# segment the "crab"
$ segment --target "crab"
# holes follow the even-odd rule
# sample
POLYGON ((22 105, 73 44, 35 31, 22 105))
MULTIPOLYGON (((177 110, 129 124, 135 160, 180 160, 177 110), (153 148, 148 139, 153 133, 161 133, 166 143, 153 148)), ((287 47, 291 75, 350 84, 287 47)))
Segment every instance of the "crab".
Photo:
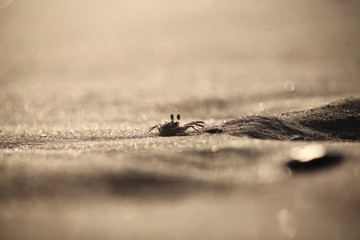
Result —
POLYGON ((161 136, 168 136, 183 135, 190 128, 194 129, 195 131, 200 132, 198 128, 196 127, 203 128, 205 127, 205 122, 201 121, 193 121, 186 124, 182 126, 179 125, 180 115, 181 114, 177 114, 177 121, 174 121, 174 116, 172 113, 170 116, 171 121, 169 122, 161 123, 154 126, 149 129, 147 133, 148 133, 157 128, 161 136))

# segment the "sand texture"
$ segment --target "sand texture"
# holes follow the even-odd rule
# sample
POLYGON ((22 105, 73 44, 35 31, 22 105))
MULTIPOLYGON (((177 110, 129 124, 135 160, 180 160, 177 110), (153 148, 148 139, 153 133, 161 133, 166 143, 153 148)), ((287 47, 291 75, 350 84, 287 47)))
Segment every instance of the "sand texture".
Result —
POLYGON ((183 1, 114 1, 91 1, 0 0, 0 240, 88 239, 207 239, 301 239, 360 240, 360 30, 360 1, 289 1, 285 0, 227 1, 205 0, 183 1), (150 127, 169 120, 170 114, 181 114, 181 125, 198 120, 207 124, 200 132, 190 129, 183 135, 163 137, 157 130, 147 133, 150 127))

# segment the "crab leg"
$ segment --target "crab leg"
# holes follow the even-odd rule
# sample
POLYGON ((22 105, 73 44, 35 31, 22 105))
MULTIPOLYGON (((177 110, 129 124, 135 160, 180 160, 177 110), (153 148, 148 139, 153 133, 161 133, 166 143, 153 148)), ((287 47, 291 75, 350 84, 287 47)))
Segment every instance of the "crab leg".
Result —
POLYGON ((192 124, 195 125, 199 127, 204 128, 205 126, 200 124, 194 123, 192 124))
POLYGON ((198 132, 200 132, 198 129, 191 125, 189 126, 184 126, 185 132, 188 128, 192 128, 198 132))
POLYGON ((145 134, 147 134, 157 127, 157 125, 154 126, 150 128, 149 129, 147 133, 145 134))
POLYGON ((203 121, 194 121, 190 123, 198 123, 205 124, 205 122, 203 121))
POLYGON ((205 127, 201 124, 204 124, 205 126, 205 122, 201 121, 195 121, 188 123, 183 126, 185 127, 189 126, 194 125, 204 128, 205 127))

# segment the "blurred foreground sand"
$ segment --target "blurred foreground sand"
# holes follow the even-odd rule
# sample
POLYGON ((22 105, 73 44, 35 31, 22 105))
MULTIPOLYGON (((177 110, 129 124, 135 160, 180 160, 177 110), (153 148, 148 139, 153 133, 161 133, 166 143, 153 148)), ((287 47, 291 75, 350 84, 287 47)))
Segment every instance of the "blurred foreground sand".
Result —
MULTIPOLYGON (((328 133, 343 124, 347 136, 360 136, 358 130, 359 112, 344 107, 317 113, 320 127, 326 129, 322 115, 339 112, 328 132, 313 134, 310 139, 319 140, 330 150, 340 153, 345 160, 339 166, 305 174, 294 174, 284 167, 292 147, 308 143, 285 140, 294 132, 278 132, 271 128, 274 118, 266 118, 268 125, 257 125, 258 136, 268 136, 266 140, 254 139, 241 127, 242 134, 207 134, 161 138, 155 134, 143 135, 149 127, 166 119, 172 113, 181 113, 183 123, 194 120, 203 120, 210 126, 225 120, 254 115, 271 116, 292 111, 310 109, 351 96, 360 97, 360 21, 358 1, 238 1, 196 0, 190 4, 179 1, 44 1, 0 1, 0 239, 275 239, 359 239, 359 204, 360 152, 358 138, 337 138, 328 133)), ((296 119, 306 125, 314 119, 302 111, 296 119)))

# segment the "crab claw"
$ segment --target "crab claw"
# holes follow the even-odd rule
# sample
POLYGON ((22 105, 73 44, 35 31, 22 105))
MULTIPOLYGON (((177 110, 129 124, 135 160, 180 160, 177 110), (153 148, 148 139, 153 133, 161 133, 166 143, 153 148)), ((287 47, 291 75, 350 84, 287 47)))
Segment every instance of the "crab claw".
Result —
POLYGON ((180 118, 180 114, 177 114, 177 119, 179 122, 180 118))

